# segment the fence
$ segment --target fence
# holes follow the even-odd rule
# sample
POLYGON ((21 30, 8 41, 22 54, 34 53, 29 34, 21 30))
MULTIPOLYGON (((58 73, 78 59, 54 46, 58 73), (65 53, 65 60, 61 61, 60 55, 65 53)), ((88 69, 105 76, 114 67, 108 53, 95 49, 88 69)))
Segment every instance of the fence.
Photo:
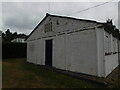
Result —
POLYGON ((25 58, 26 57, 26 53, 27 45, 26 43, 3 43, 2 46, 2 57, 3 59, 14 58, 25 58))

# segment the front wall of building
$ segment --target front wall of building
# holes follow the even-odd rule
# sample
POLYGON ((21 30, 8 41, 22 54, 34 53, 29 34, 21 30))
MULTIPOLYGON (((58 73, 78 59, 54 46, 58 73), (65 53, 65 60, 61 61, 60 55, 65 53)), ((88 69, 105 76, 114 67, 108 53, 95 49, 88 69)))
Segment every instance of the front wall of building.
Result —
POLYGON ((45 65, 45 60, 44 55, 45 57, 44 52, 45 51, 44 48, 45 50, 44 45, 44 40, 37 40, 33 41, 27 42, 27 61, 31 63, 43 65, 45 65))
POLYGON ((53 48, 53 66, 57 68, 64 69, 66 70, 66 46, 67 48, 66 43, 66 35, 64 34, 65 35, 60 35, 55 37, 53 40, 54 41, 53 48))
POLYGON ((35 57, 35 41, 30 41, 32 42, 27 42, 27 61, 33 63, 35 63, 36 62, 35 57))
POLYGON ((69 70, 77 72, 79 72, 83 73, 97 76, 97 54, 96 50, 97 52, 96 48, 97 50, 96 45, 97 47, 96 42, 96 34, 94 28, 93 30, 83 31, 76 33, 71 34, 66 36, 66 64, 67 62, 66 67, 67 65, 66 69, 69 70))
MULTIPOLYGON (((79 32, 72 34, 63 35, 57 36, 53 38, 52 37, 53 41, 53 67, 55 67, 61 69, 77 72, 88 74, 94 75, 97 76, 97 58, 96 47, 95 30, 88 30, 90 31, 85 31, 79 32)), ((27 58, 28 62, 30 62, 36 64, 45 65, 45 40, 51 39, 52 38, 49 38, 47 39, 42 40, 42 39, 29 42, 28 41, 27 47, 28 45, 27 58)))

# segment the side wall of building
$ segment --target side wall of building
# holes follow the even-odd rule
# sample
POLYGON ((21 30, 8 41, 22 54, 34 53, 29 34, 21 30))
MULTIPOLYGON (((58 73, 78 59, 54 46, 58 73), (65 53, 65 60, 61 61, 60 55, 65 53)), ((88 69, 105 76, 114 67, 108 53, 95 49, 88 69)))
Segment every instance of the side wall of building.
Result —
POLYGON ((105 77, 111 73, 118 65, 118 39, 112 36, 112 34, 107 33, 109 32, 104 31, 104 48, 105 62, 105 77))

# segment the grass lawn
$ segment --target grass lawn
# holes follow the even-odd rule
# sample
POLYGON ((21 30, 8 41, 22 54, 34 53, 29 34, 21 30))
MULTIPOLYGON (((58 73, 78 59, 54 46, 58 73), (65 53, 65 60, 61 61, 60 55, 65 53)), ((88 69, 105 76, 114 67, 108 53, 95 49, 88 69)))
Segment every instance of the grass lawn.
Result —
POLYGON ((70 76, 65 75, 55 72, 52 71, 47 69, 42 68, 36 65, 26 63, 26 59, 7 59, 9 60, 4 60, 3 63, 3 71, 2 75, 3 80, 2 84, 3 88, 100 88, 104 86, 101 86, 101 85, 86 81, 70 77, 70 76))

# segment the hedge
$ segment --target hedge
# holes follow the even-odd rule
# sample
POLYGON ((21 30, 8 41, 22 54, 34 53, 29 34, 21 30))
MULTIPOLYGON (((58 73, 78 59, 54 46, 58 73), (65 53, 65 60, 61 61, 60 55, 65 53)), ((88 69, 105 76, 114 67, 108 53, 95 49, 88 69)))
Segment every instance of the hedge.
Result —
POLYGON ((3 43, 2 46, 2 57, 3 59, 14 58, 26 58, 26 54, 27 52, 26 53, 27 45, 26 43, 3 43))

